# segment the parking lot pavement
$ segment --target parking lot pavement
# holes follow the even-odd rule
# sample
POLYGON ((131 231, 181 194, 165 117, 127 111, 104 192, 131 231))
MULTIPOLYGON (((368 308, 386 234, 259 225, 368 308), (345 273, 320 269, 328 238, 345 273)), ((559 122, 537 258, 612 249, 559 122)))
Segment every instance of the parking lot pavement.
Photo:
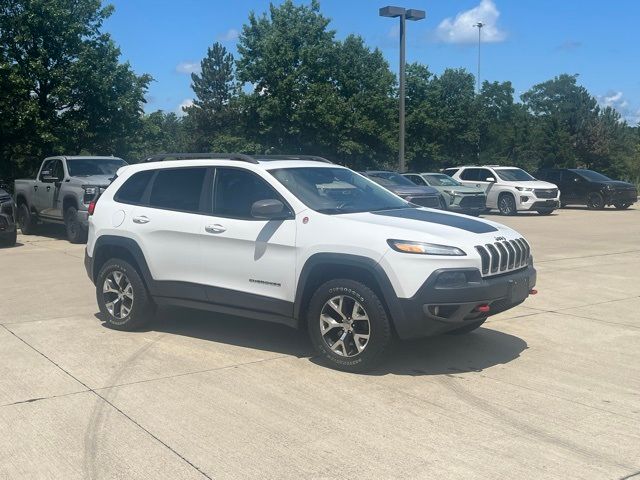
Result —
POLYGON ((68 244, 54 228, 44 236, 19 236, 19 245, 0 252, 0 479, 29 478, 239 478, 338 478, 546 478, 623 479, 640 471, 640 209, 626 211, 569 209, 550 216, 488 217, 518 229, 532 244, 539 276, 536 295, 521 306, 494 317, 475 333, 414 341, 400 345, 382 368, 366 376, 333 371, 315 363, 306 334, 277 325, 174 308, 161 311, 156 322, 147 331, 128 333, 106 329, 98 317, 93 288, 83 269, 83 246, 68 244))

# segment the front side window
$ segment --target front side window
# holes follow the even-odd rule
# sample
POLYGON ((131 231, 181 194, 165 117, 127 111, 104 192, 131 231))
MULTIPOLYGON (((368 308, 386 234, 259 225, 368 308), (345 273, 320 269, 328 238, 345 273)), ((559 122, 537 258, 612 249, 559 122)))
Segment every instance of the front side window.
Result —
POLYGON ((270 170, 270 173, 302 202, 310 208, 321 213, 330 214, 340 214, 410 208, 410 204, 368 179, 348 169, 337 167, 300 167, 270 170))
POLYGON ((114 176, 119 168, 128 164, 123 160, 114 158, 112 159, 67 159, 67 166, 70 176, 79 177, 97 175, 105 175, 114 176))
POLYGON ((460 175, 461 180, 472 181, 479 181, 482 170, 483 169, 473 168, 469 168, 464 170, 463 171, 460 175))
POLYGON ((163 169, 159 170, 153 184, 150 195, 149 202, 149 206, 158 208, 182 211, 195 213, 200 211, 200 201, 204 179, 208 168, 197 167, 194 168, 163 169))
POLYGON ((497 175, 504 181, 512 181, 516 182, 527 181, 535 181, 536 179, 524 170, 517 168, 510 168, 508 169, 496 169, 497 175))
POLYGON ((366 172, 367 176, 380 185, 393 187, 394 186, 414 186, 415 184, 411 181, 405 177, 399 174, 392 172, 366 172))
POLYGON ((604 175, 597 172, 585 169, 581 169, 574 172, 578 173, 578 175, 582 176, 582 177, 592 181, 610 181, 612 180, 608 177, 604 175))
POLYGON ((264 180, 252 172, 245 170, 233 168, 217 168, 215 177, 213 215, 241 219, 253 219, 251 212, 253 204, 260 200, 269 200, 274 199, 282 201, 280 195, 264 180))

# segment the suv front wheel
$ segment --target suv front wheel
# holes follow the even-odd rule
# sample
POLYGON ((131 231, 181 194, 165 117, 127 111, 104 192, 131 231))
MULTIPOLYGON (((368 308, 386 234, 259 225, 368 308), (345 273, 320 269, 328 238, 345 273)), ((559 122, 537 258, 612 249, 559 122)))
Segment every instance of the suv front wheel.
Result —
POLYGON ((96 283, 96 293, 98 305, 106 324, 113 329, 130 331, 140 328, 150 320, 155 312, 155 307, 137 270, 129 262, 116 258, 107 261, 100 270, 96 283))
POLYGON ((318 352, 332 367, 349 372, 362 372, 370 370, 382 359, 392 342, 392 334, 390 322, 381 301, 375 292, 362 283, 347 279, 330 280, 319 287, 311 299, 307 313, 307 324, 312 343, 318 352))

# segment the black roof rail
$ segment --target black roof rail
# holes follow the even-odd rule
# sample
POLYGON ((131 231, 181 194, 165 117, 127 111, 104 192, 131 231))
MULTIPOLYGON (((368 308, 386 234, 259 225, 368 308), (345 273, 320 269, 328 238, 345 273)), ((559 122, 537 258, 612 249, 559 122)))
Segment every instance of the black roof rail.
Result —
POLYGON ((144 160, 143 163, 151 162, 193 159, 221 159, 243 161, 249 163, 256 164, 260 163, 256 159, 248 155, 236 153, 166 153, 151 156, 144 160))
POLYGON ((258 160, 272 161, 281 160, 302 160, 315 161, 327 163, 334 163, 329 160, 325 158, 319 156, 311 155, 291 155, 269 154, 257 154, 252 157, 258 160))

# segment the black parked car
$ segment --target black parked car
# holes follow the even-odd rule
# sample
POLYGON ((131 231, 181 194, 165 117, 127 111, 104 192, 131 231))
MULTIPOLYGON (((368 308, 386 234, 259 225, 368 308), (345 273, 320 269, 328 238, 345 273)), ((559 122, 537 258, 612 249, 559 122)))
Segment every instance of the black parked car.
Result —
POLYGON ((537 173, 536 178, 556 184, 561 192, 561 205, 585 205, 591 209, 602 209, 609 205, 613 205, 618 209, 626 209, 637 201, 638 193, 637 188, 632 184, 625 182, 613 180, 603 174, 587 169, 543 169, 537 173))
POLYGON ((14 201, 4 185, 0 181, 0 246, 10 246, 15 245, 17 238, 17 233, 15 221, 16 217, 16 209, 14 201))
POLYGON ((446 210, 446 203, 441 193, 433 187, 427 186, 418 186, 405 177, 398 173, 390 171, 365 171, 360 173, 404 199, 420 206, 446 210))

